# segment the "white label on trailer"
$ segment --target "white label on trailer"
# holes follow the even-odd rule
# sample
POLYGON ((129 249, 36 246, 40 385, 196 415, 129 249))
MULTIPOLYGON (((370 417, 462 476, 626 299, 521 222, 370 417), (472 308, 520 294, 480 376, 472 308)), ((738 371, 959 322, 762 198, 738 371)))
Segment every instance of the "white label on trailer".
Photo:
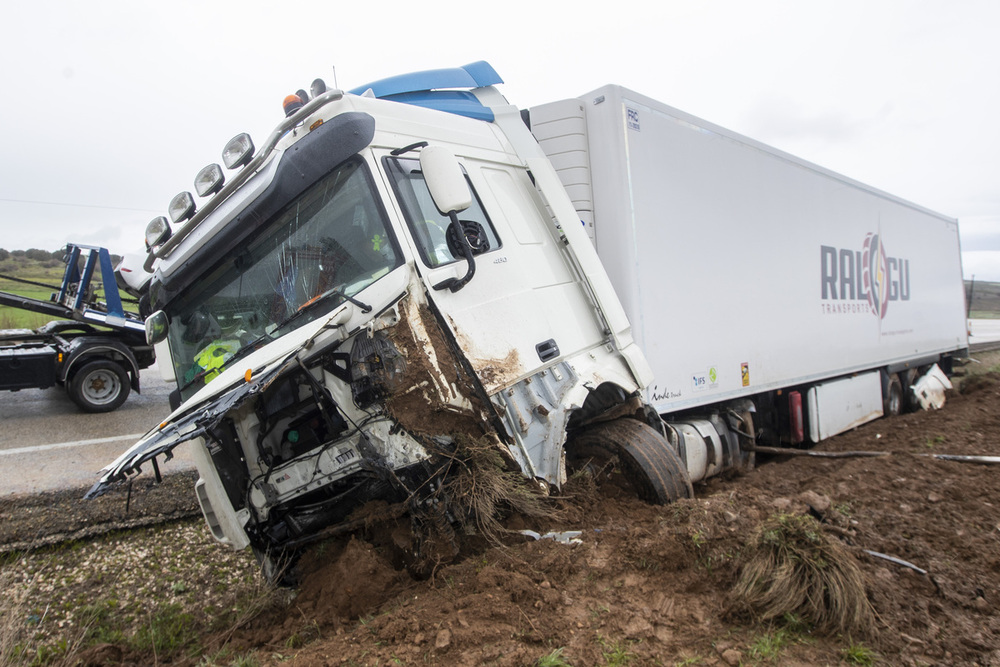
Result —
POLYGON ((717 367, 713 365, 701 372, 696 372, 692 374, 692 387, 695 391, 699 391, 707 389, 714 389, 718 388, 719 382, 719 376, 717 367))

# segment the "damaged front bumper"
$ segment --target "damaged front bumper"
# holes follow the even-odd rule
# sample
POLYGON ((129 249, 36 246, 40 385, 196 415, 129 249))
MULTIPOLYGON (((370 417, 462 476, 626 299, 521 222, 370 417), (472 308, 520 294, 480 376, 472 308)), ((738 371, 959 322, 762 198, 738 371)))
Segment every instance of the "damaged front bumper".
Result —
MULTIPOLYGON (((447 341, 445 330, 423 302, 403 294, 365 324, 351 329, 319 326, 296 342, 290 340, 283 356, 274 356, 243 377, 234 368, 224 373, 109 466, 86 496, 90 499, 139 472, 147 462, 159 476, 157 457, 170 458, 173 448, 188 441, 199 472, 196 493, 206 521, 216 539, 237 549, 251 546, 262 554, 296 547, 353 523, 358 509, 374 500, 441 524, 450 503, 440 492, 446 478, 457 470, 455 451, 462 441, 495 449, 503 454, 501 464, 544 487, 560 485, 566 475, 562 447, 570 414, 587 405, 586 397, 601 383, 628 377, 623 361, 617 373, 611 372, 613 351, 599 348, 556 362, 489 395, 471 367, 462 363, 462 351, 447 341)), ((255 355, 245 360, 253 368, 255 355)))

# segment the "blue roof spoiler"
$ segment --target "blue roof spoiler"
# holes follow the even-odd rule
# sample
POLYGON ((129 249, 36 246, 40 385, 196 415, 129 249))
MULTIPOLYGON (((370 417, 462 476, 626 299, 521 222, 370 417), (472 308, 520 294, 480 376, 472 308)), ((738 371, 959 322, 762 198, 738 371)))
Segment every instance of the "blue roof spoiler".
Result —
POLYGON ((467 117, 491 122, 495 119, 492 110, 482 105, 469 90, 453 90, 457 88, 475 88, 504 83, 496 72, 486 61, 479 61, 459 68, 436 69, 394 76, 351 89, 350 93, 360 95, 370 89, 377 98, 434 109, 467 117))

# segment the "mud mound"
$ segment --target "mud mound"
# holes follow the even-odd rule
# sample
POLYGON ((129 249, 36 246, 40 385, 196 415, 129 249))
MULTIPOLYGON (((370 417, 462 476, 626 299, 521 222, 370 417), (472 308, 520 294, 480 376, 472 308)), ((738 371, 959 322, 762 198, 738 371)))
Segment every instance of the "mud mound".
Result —
POLYGON ((344 622, 357 619, 383 603, 399 586, 401 576, 383 556, 379 554, 371 544, 352 538, 345 544, 328 543, 312 550, 300 565, 301 581, 294 608, 310 618, 344 622))

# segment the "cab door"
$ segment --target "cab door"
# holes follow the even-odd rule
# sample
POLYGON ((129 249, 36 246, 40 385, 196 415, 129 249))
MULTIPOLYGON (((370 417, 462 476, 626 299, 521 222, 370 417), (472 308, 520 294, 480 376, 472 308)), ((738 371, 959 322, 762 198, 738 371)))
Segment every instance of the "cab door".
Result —
POLYGON ((603 338, 594 309, 559 248, 553 224, 525 169, 501 161, 458 156, 472 195, 472 205, 458 215, 463 233, 473 252, 476 272, 470 281, 455 292, 447 286, 466 275, 468 266, 449 218, 436 210, 417 158, 413 153, 402 156, 384 155, 381 160, 404 217, 425 289, 490 395, 566 357, 600 344, 603 338))

